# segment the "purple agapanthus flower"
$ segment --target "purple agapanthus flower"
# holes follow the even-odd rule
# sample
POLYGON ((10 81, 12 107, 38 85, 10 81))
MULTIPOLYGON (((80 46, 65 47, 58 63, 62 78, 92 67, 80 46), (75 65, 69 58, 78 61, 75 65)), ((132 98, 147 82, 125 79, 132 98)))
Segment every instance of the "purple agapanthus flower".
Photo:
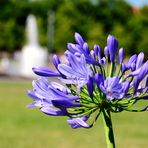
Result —
POLYGON ((122 64, 122 72, 126 71, 131 69, 133 72, 136 68, 137 55, 135 53, 134 55, 129 58, 131 59, 129 59, 127 64, 123 63, 122 64))
MULTIPOLYGON (((110 78, 112 77, 108 77, 104 82, 104 84, 101 83, 100 86, 101 91, 105 94, 106 94, 106 98, 109 100, 116 99, 122 99, 125 94, 123 93, 126 91, 123 91, 125 84, 120 82, 120 80, 118 76, 113 76, 115 77, 110 78)), ((124 82, 127 83, 129 82, 124 82)))
POLYGON ((92 58, 88 44, 87 44, 79 33, 75 33, 75 38, 76 44, 70 43, 68 43, 67 48, 68 48, 68 52, 72 53, 73 54, 77 53, 77 56, 81 56, 81 54, 84 54, 85 58, 87 63, 97 65, 99 64, 99 61, 97 61, 93 58, 92 58))
POLYGON ((113 35, 109 35, 107 39, 107 45, 104 49, 104 55, 102 54, 101 49, 99 45, 94 45, 94 48, 91 50, 87 42, 83 39, 81 35, 75 32, 75 44, 71 43, 67 45, 68 50, 65 52, 66 62, 62 63, 58 57, 59 56, 54 55, 52 60, 55 67, 54 69, 41 67, 37 67, 33 68, 33 72, 42 78, 33 81, 33 90, 28 90, 28 95, 35 101, 27 106, 34 108, 34 107, 38 107, 44 113, 50 116, 67 116, 68 118, 67 122, 73 128, 88 128, 92 127, 99 116, 105 110, 116 113, 126 110, 127 111, 139 112, 148 110, 147 106, 139 110, 131 108, 141 99, 148 100, 148 61, 144 62, 144 53, 142 52, 137 55, 135 54, 129 58, 127 63, 124 62, 124 49, 122 48, 118 49, 118 43, 117 39, 113 35), (50 82, 51 77, 57 77, 57 82, 50 82), (146 80, 145 85, 143 85, 143 80, 146 80))
POLYGON ((59 84, 59 83, 47 81, 49 80, 46 78, 41 78, 41 79, 33 81, 33 91, 28 91, 28 95, 35 101, 27 106, 32 107, 39 107, 41 111, 49 115, 56 116, 60 116, 69 115, 67 111, 67 108, 79 106, 81 106, 82 105, 78 102, 75 101, 79 99, 79 97, 75 95, 76 96, 71 95, 71 94, 70 90, 59 84))
POLYGON ((89 78, 89 76, 93 75, 92 71, 90 69, 87 65, 86 63, 85 56, 82 54, 79 59, 75 54, 73 56, 70 52, 68 55, 68 59, 69 63, 68 65, 66 64, 60 64, 58 65, 58 69, 60 72, 61 73, 66 77, 64 78, 60 78, 60 79, 63 83, 70 84, 78 84, 79 87, 81 87, 87 83, 89 78))

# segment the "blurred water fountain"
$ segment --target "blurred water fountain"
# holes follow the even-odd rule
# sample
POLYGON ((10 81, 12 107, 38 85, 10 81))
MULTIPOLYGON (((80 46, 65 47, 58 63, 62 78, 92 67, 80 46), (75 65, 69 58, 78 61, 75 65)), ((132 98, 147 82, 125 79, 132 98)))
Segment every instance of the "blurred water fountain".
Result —
POLYGON ((48 62, 48 54, 47 49, 44 48, 39 45, 38 40, 38 31, 36 19, 34 15, 29 15, 26 22, 26 27, 27 39, 27 43, 22 49, 20 61, 20 75, 26 77, 31 77, 35 76, 32 71, 32 67, 43 66, 47 66, 48 62))

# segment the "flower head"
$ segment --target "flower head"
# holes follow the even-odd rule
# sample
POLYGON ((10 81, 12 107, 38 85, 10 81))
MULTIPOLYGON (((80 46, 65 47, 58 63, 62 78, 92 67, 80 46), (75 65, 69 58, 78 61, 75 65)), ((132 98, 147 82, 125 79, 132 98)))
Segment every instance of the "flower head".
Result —
POLYGON ((62 75, 63 74, 66 77, 64 78, 59 79, 64 83, 69 84, 79 84, 77 85, 81 87, 86 84, 89 78, 92 74, 92 72, 88 66, 87 68, 85 57, 83 54, 78 58, 76 55, 71 55, 73 54, 69 53, 67 58, 68 58, 69 63, 68 65, 66 64, 60 64, 58 65, 58 69, 62 75))
POLYGON ((124 89, 124 87, 123 83, 121 83, 118 76, 113 76, 115 77, 110 78, 112 77, 108 77, 104 82, 104 86, 101 82, 100 87, 101 91, 105 94, 106 94, 107 99, 111 100, 114 99, 119 99, 123 98, 124 94, 123 87, 124 89))
POLYGON ((145 107, 140 110, 136 110, 132 108, 140 99, 148 100, 148 61, 144 62, 144 53, 142 52, 137 56, 136 54, 130 57, 127 63, 124 63, 124 49, 122 48, 118 49, 118 43, 117 39, 113 35, 109 35, 107 39, 107 45, 104 49, 104 57, 101 53, 101 49, 99 45, 94 45, 93 50, 90 50, 89 45, 85 41, 79 33, 75 33, 75 44, 69 42, 67 46, 68 50, 64 53, 68 62, 62 64, 57 55, 53 55, 53 62, 55 69, 41 67, 33 68, 33 72, 42 77, 38 80, 33 80, 33 90, 28 90, 28 95, 35 101, 27 106, 32 107, 39 107, 42 112, 48 115, 53 116, 67 116, 68 118, 67 122, 69 123, 72 128, 81 128, 79 127, 89 128, 93 126, 98 117, 99 117, 100 113, 104 113, 104 110, 110 111, 114 113, 124 111, 146 111, 148 107, 145 107), (48 77, 57 77, 57 82, 53 82, 49 81, 48 77), (146 82, 144 86, 142 83, 146 77, 146 82))
POLYGON ((58 83, 54 82, 50 82, 47 78, 41 78, 41 79, 33 81, 33 91, 28 91, 28 95, 35 101, 33 103, 29 104, 29 107, 39 107, 41 111, 49 115, 58 116, 62 116, 69 115, 66 109, 72 107, 80 106, 80 104, 79 102, 75 102, 74 100, 78 100, 79 97, 75 95, 76 96, 71 95, 71 94, 70 90, 66 88, 58 83))

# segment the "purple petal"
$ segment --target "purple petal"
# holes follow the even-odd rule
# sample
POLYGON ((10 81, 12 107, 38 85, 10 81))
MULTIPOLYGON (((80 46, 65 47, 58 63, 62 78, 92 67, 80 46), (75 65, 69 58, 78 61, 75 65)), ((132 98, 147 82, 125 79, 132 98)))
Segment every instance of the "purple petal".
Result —
POLYGON ((34 91, 28 90, 27 92, 28 96, 35 100, 42 100, 38 97, 37 97, 34 91))
POLYGON ((40 86, 44 89, 47 90, 48 90, 48 86, 52 84, 51 83, 48 79, 49 78, 43 77, 41 77, 38 81, 40 86))
POLYGON ((101 59, 101 51, 99 46, 98 45, 94 45, 94 50, 96 54, 97 55, 99 60, 101 59))
POLYGON ((130 67, 132 71, 136 70, 136 64, 134 63, 133 62, 130 66, 130 67))
POLYGON ((117 50, 118 46, 118 42, 116 38, 113 37, 115 36, 109 35, 107 39, 107 46, 109 51, 110 57, 111 62, 114 62, 115 57, 117 50))
POLYGON ((87 43, 86 42, 83 44, 83 48, 85 52, 85 53, 89 55, 90 53, 89 47, 87 43))
POLYGON ((69 43, 68 42, 67 47, 70 52, 74 54, 74 53, 78 52, 82 53, 82 51, 78 48, 74 45, 76 44, 69 43))
POLYGON ((72 68, 65 64, 59 64, 58 66, 58 70, 64 75, 68 77, 71 77, 76 75, 76 74, 73 70, 72 68))
POLYGON ((129 69, 127 65, 123 63, 122 62, 121 71, 123 72, 129 69))
POLYGON ((142 65, 144 58, 144 53, 142 52, 140 53, 139 54, 137 58, 136 65, 136 69, 137 69, 142 65))
POLYGON ((115 76, 111 78, 110 79, 108 83, 108 87, 109 86, 113 88, 117 86, 118 86, 119 82, 119 77, 117 76, 115 76))
POLYGON ((93 50, 90 51, 91 58, 95 60, 95 54, 93 50))
POLYGON ((96 57, 98 54, 98 47, 97 46, 99 45, 94 45, 94 53, 96 57))
POLYGON ((63 109, 75 107, 81 106, 81 104, 80 103, 76 103, 68 100, 52 100, 53 105, 58 108, 63 109))
POLYGON ((47 107, 42 107, 40 110, 46 114, 48 115, 55 116, 64 116, 66 114, 60 110, 55 109, 49 106, 50 107, 45 106, 47 107))
POLYGON ((128 62, 128 66, 130 67, 132 63, 136 63, 137 57, 137 55, 135 54, 132 56, 131 56, 128 62))
POLYGON ((148 61, 146 62, 145 62, 143 66, 142 66, 138 76, 138 79, 141 81, 148 73, 148 61))
POLYGON ((109 93, 106 94, 107 99, 111 101, 113 98, 114 100, 114 96, 109 93))
POLYGON ((50 68, 39 67, 37 68, 32 68, 33 72, 38 75, 40 76, 49 77, 55 77, 59 76, 60 77, 61 76, 59 72, 55 70, 50 69, 50 68))
POLYGON ((36 102, 33 102, 27 105, 27 107, 31 108, 35 108, 36 107, 35 103, 36 105, 36 102))
POLYGON ((124 57, 124 49, 122 47, 119 51, 118 56, 120 65, 123 61, 124 57))
POLYGON ((93 78, 91 77, 90 76, 88 80, 87 87, 88 91, 91 98, 93 97, 93 89, 94 91, 93 78))
POLYGON ((118 99, 122 99, 124 95, 124 93, 122 92, 116 92, 118 93, 115 92, 112 96, 113 98, 111 99, 115 98, 118 99))
POLYGON ((51 86, 52 84, 53 88, 57 88, 55 89, 62 91, 67 93, 64 94, 70 93, 70 90, 64 86, 56 82, 51 82, 51 86), (63 91, 63 90, 64 90, 65 91, 63 91))
POLYGON ((104 56, 99 62, 100 64, 105 66, 106 64, 106 58, 104 56))
POLYGON ((49 91, 48 93, 48 87, 44 88, 46 87, 42 87, 41 83, 39 82, 41 81, 35 80, 32 82, 36 96, 42 99, 45 98, 51 98, 51 95, 49 91))
POLYGON ((64 93, 59 90, 56 89, 51 86, 48 86, 49 91, 48 89, 49 93, 50 91, 50 95, 49 98, 52 94, 52 99, 57 100, 55 99, 60 100, 67 100, 68 99, 70 101, 79 99, 78 98, 78 96, 68 95, 64 93))
POLYGON ((133 93, 135 94, 138 88, 140 81, 139 82, 138 77, 135 77, 133 81, 133 88, 134 86, 133 93))
POLYGON ((27 107, 31 108, 40 107, 38 108, 42 107, 42 101, 35 101, 35 102, 28 104, 27 107))
POLYGON ((80 58, 81 64, 80 64, 82 69, 82 73, 85 73, 85 75, 89 75, 90 74, 91 76, 91 72, 90 70, 87 66, 86 63, 85 56, 82 54, 80 58))
POLYGON ((135 76, 139 74, 140 70, 140 68, 134 71, 129 74, 128 73, 128 77, 133 76, 135 76))
POLYGON ((68 79, 59 78, 59 79, 62 83, 69 84, 77 84, 81 81, 80 80, 72 79, 68 78, 68 79))
POLYGON ((81 58, 79 60, 76 55, 72 55, 71 52, 68 56, 70 64, 74 72, 75 71, 78 75, 79 73, 79 77, 81 77, 83 73, 88 73, 85 71, 87 70, 82 67, 86 67, 86 62, 87 61, 83 62, 85 59, 84 55, 83 54, 79 57, 81 58))
POLYGON ((84 42, 83 38, 82 37, 79 33, 75 33, 75 40, 79 45, 83 46, 84 42))
POLYGON ((104 78, 102 74, 95 74, 95 80, 98 88, 99 88, 101 83, 104 85, 104 78))
POLYGON ((87 121, 88 117, 86 116, 79 118, 71 118, 66 121, 71 125, 71 127, 75 129, 75 128, 79 128, 83 127, 84 128, 90 128, 90 124, 89 126, 85 121, 87 121))
POLYGON ((128 76, 134 76, 138 75, 139 80, 140 79, 143 79, 148 73, 148 61, 146 62, 138 69, 130 73, 128 76))
POLYGON ((127 82, 123 83, 123 92, 126 94, 128 92, 130 85, 129 81, 125 81, 127 82))
POLYGON ((57 66, 61 63, 57 55, 55 55, 52 57, 52 61, 55 67, 57 68, 57 66))
POLYGON ((99 87, 100 88, 102 92, 106 94, 107 92, 105 87, 103 86, 105 85, 100 84, 99 87))

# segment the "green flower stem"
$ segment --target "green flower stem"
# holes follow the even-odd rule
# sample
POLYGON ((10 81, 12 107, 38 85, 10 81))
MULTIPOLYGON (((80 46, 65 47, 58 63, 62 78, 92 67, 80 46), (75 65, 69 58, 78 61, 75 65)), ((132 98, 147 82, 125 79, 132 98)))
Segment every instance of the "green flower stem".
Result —
POLYGON ((106 77, 108 77, 108 57, 106 57, 106 68, 105 66, 106 77))
POLYGON ((114 136, 113 131, 111 118, 110 111, 105 109, 103 109, 102 112, 104 125, 106 140, 107 144, 107 148, 115 148, 114 136))
POLYGON ((115 63, 111 63, 110 73, 110 77, 112 77, 114 74, 115 63))

